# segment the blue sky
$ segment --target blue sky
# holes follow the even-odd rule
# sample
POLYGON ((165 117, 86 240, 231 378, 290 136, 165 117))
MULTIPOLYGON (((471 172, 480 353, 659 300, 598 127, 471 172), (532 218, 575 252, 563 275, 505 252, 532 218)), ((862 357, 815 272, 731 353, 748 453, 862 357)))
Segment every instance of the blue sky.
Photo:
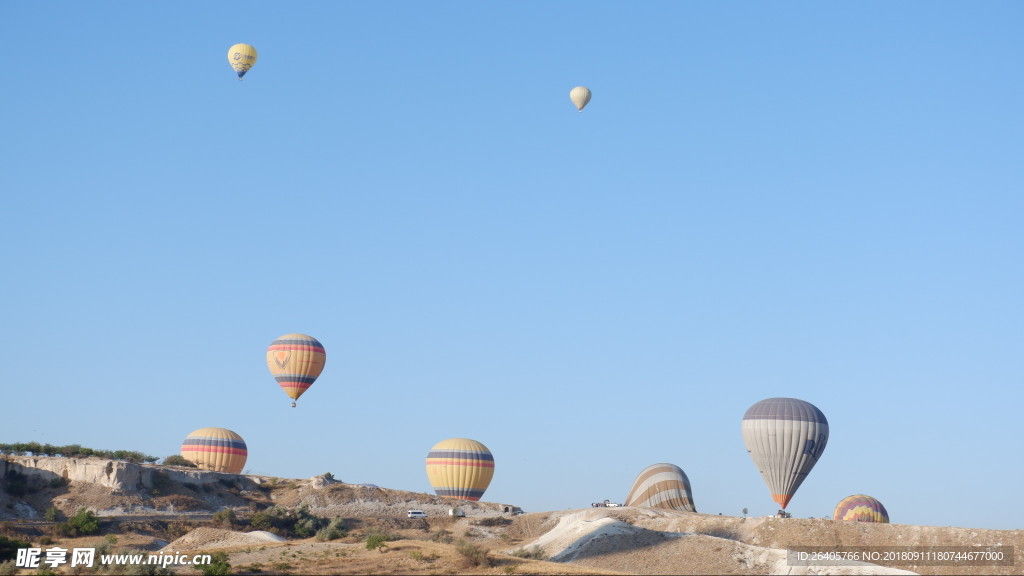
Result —
POLYGON ((763 515, 777 509, 741 442, 740 421, 750 404, 774 396, 797 397, 819 406, 832 426, 826 453, 787 508, 797 517, 824 516, 845 496, 862 492, 882 500, 895 523, 1024 529, 1014 503, 1024 472, 1019 421, 1024 379, 1024 75, 1024 4, 1017 2, 643 2, 259 2, 183 3, 4 2, 0 5, 2 241, 5 251, 1 441, 66 443, 168 456, 196 427, 227 426, 247 439, 251 473, 301 478, 330 471, 343 481, 428 492, 424 456, 440 439, 465 436, 490 446, 498 468, 485 498, 535 511, 583 507, 602 499, 623 500, 637 472, 656 462, 674 462, 688 473, 700 512, 763 515), (264 350, 279 335, 312 334, 327 347, 327 369, 294 410, 267 371, 264 350), (239 83, 226 60, 227 47, 241 41, 259 49, 257 66, 239 83), (577 113, 567 94, 577 84, 593 90, 590 106, 577 113))

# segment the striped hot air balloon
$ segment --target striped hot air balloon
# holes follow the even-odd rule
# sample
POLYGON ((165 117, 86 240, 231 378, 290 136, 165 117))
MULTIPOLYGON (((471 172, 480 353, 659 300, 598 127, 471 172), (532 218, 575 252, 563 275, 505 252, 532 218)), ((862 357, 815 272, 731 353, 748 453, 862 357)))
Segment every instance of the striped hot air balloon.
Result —
POLYGON ((182 443, 181 452, 182 457, 194 463, 202 469, 235 474, 241 473, 244 468, 247 458, 247 446, 241 436, 234 432, 224 428, 208 427, 196 430, 189 434, 182 443))
POLYGON ((474 501, 480 500, 492 479, 494 472, 494 459, 487 447, 478 441, 465 438, 451 438, 438 443, 431 449, 426 459, 426 470, 429 481, 438 496, 455 498, 474 501))
POLYGON ((667 463, 660 463, 649 466, 640 472, 633 484, 626 498, 625 506, 639 506, 696 512, 692 496, 691 485, 684 471, 676 465, 667 463))
POLYGON ((824 414, 815 406, 805 401, 791 398, 770 398, 758 402, 748 409, 742 420, 742 434, 744 443, 768 487, 773 499, 784 509, 821 456, 828 440, 829 426, 824 414))
POLYGON ((889 516, 884 506, 876 499, 870 496, 859 494, 847 497, 838 503, 835 509, 833 517, 836 520, 883 523, 889 523, 889 516))
POLYGON ((312 337, 304 334, 286 334, 273 341, 267 350, 267 364, 270 371, 286 394, 293 399, 292 407, 296 406, 295 402, 314 382, 323 370, 326 359, 325 349, 319 341, 312 337))

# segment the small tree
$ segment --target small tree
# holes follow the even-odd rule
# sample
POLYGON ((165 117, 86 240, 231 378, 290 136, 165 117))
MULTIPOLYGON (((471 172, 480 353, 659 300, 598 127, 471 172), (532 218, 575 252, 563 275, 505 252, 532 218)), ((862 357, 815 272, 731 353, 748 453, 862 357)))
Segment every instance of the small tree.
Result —
POLYGON ((743 515, 746 516, 748 513, 748 508, 744 507, 742 510, 743 515))
POLYGON ((388 550, 387 540, 388 541, 385 535, 377 533, 378 534, 371 534, 367 536, 366 545, 366 550, 378 550, 381 554, 388 550))
POLYGON ((60 512, 56 507, 50 506, 44 513, 44 520, 48 522, 57 522, 60 518, 60 512))
POLYGON ((180 455, 172 455, 167 457, 163 460, 162 465, 171 466, 179 466, 184 467, 197 468, 197 465, 180 455))

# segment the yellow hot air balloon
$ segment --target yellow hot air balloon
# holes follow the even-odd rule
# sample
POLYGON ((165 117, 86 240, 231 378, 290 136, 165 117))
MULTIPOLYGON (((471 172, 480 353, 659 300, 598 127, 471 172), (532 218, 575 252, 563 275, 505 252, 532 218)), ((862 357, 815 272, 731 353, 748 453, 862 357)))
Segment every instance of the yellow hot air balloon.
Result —
POLYGON ((474 501, 479 501, 492 479, 494 472, 494 458, 485 445, 477 441, 465 438, 451 438, 436 444, 427 455, 426 462, 426 471, 430 482, 438 496, 455 498, 474 501))
POLYGON ((231 66, 238 75, 239 81, 246 74, 257 61, 257 51, 253 46, 246 44, 235 44, 229 48, 228 55, 228 59, 231 66))
POLYGON ((181 449, 181 456, 194 463, 202 469, 235 474, 241 473, 244 468, 247 458, 247 447, 241 436, 228 429, 212 427, 197 429, 189 434, 183 442, 181 449))
POLYGON ((592 95, 591 91, 587 87, 577 86, 570 91, 570 99, 580 112, 589 102, 592 95))
POLYGON ((324 367, 326 358, 325 350, 321 343, 313 337, 303 334, 286 334, 273 341, 267 350, 267 364, 270 371, 287 395, 293 399, 292 407, 296 406, 295 402, 313 383, 321 373, 324 367))

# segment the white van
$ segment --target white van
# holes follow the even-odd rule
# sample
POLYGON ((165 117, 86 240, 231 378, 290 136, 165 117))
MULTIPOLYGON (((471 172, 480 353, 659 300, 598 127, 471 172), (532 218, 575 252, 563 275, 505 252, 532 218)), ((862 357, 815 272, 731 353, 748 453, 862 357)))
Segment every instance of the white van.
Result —
POLYGON ((407 518, 426 518, 427 514, 421 510, 407 510, 407 518))

